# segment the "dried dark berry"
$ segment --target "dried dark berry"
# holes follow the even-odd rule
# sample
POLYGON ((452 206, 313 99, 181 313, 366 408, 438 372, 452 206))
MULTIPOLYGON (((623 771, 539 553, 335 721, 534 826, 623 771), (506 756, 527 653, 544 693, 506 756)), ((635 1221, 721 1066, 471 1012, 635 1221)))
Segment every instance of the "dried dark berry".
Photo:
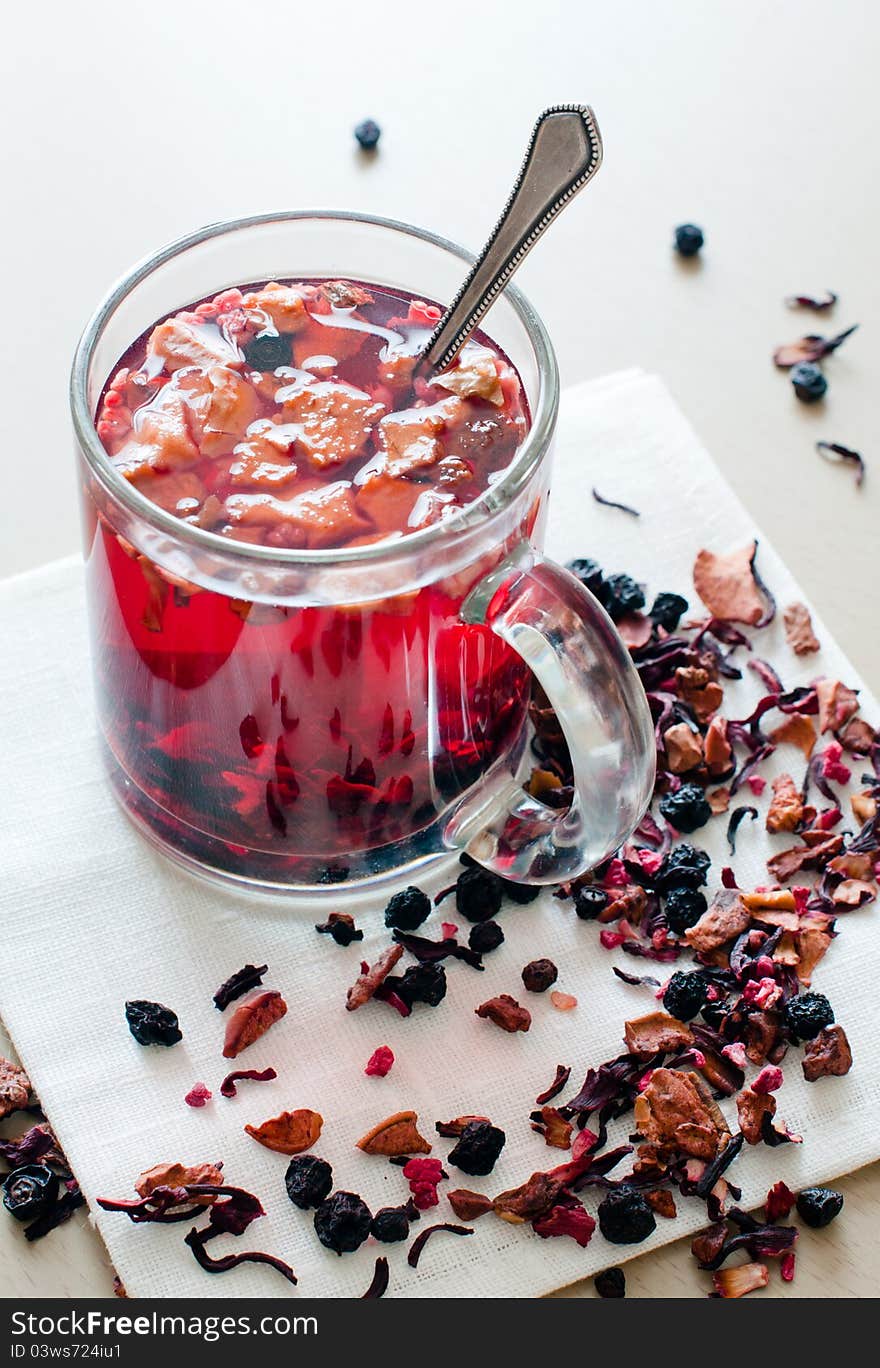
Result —
POLYGON ((504 1132, 487 1121, 472 1121, 465 1126, 456 1144, 449 1154, 447 1161, 470 1176, 485 1176, 491 1172, 505 1144, 506 1136, 504 1132))
POLYGON ((12 1170, 3 1181, 3 1206, 17 1220, 24 1222, 44 1216, 56 1203, 59 1190, 59 1179, 47 1166, 38 1164, 27 1164, 12 1170))
POLYGON ((363 940, 363 931, 357 928, 353 918, 350 914, 340 913, 333 913, 326 923, 315 925, 315 930, 322 934, 329 934, 336 943, 344 948, 356 941, 363 940))
POLYGON ((689 782, 681 785, 677 791, 665 794, 660 800, 659 808, 662 815, 676 830, 689 834, 706 824, 712 816, 712 812, 703 790, 699 785, 689 782))
POLYGON ((641 1242, 654 1231, 656 1224, 653 1212, 642 1194, 626 1185, 609 1192, 599 1205, 597 1213, 601 1232, 608 1241, 615 1244, 632 1244, 641 1242))
POLYGON ((681 256, 688 257, 696 256, 704 244, 704 236, 702 230, 694 224, 686 223, 675 228, 675 248, 681 256))
POLYGON ((617 1267, 612 1267, 596 1275, 594 1279, 594 1285, 600 1298, 615 1299, 624 1298, 626 1294, 626 1283, 624 1269, 617 1267))
POLYGON ((403 1241, 408 1237, 410 1225, 410 1214, 406 1206, 383 1208, 376 1213, 372 1220, 370 1231, 374 1238, 384 1243, 393 1243, 403 1241))
POLYGON ((688 600, 680 595, 669 592, 661 592, 656 597, 650 610, 649 615, 654 622, 668 632, 673 632, 678 626, 682 616, 689 606, 688 600))
POLYGON ((504 941, 504 932, 497 922, 491 920, 486 922, 477 923, 472 926, 468 938, 468 943, 470 948, 479 953, 486 954, 499 947, 504 941))
POLYGON ((593 885, 587 885, 575 891, 574 904, 576 914, 580 919, 587 920, 596 919, 602 910, 606 907, 609 900, 607 892, 600 887, 593 885))
POLYGON ((542 885, 532 885, 515 882, 496 875, 499 879, 505 897, 518 905, 527 905, 534 901, 541 895, 542 885))
POLYGON ((687 843, 682 843, 674 848, 666 855, 655 879, 656 888, 662 892, 681 887, 696 889, 707 883, 707 874, 712 861, 706 852, 687 843))
POLYGON ((834 1013, 828 998, 822 994, 814 992, 808 992, 787 1000, 783 1010, 784 1021, 795 1040, 813 1040, 824 1027, 834 1024, 835 1018, 834 1013))
POLYGON ((543 958, 531 962, 523 968, 521 977, 527 990, 531 992, 540 993, 549 989, 558 977, 558 970, 554 963, 548 959, 543 958))
POLYGON ((475 923, 490 920, 500 911, 504 892, 502 882, 489 871, 476 864, 464 869, 459 875, 456 881, 456 908, 468 921, 475 923))
POLYGON ((246 362, 254 370, 260 372, 273 371, 280 367, 290 366, 292 357, 292 342, 289 335, 275 333, 264 333, 255 337, 243 347, 246 362))
POLYGON ((367 1238, 370 1233, 372 1218, 369 1208, 358 1195, 344 1191, 338 1191, 320 1203, 315 1212, 314 1225, 318 1238, 323 1245, 339 1254, 356 1250, 367 1238))
POLYGON ((700 890, 684 886, 677 886, 669 889, 666 895, 664 908, 667 922, 671 931, 677 935, 682 935, 688 929, 695 924, 707 909, 708 904, 705 896, 700 890))
POLYGON ((663 995, 663 1004, 666 1012, 681 1021, 689 1021, 700 1012, 707 1000, 708 983, 700 972, 684 972, 678 971, 671 976, 663 995))
POLYGON ((844 1205, 843 1194, 827 1188, 813 1187, 801 1191, 796 1198, 796 1209, 802 1220, 811 1228, 820 1229, 826 1226, 838 1216, 844 1205))
POLYGON ((292 1203, 303 1210, 319 1206, 329 1194, 333 1186, 331 1165, 326 1161, 309 1154, 294 1156, 289 1165, 285 1175, 285 1184, 288 1196, 292 1203))
POLYGON ((403 890, 394 894, 386 906, 384 919, 387 927, 405 931, 414 931, 420 927, 432 911, 432 903, 423 891, 414 886, 409 886, 403 890))
POLYGON ((358 143, 363 150, 371 151, 375 149, 381 136, 381 130, 378 124, 372 119, 366 119, 357 125, 354 130, 354 135, 358 143))
POLYGON ((125 1003, 125 1014, 130 1032, 138 1043, 145 1046, 156 1044, 171 1047, 182 1039, 182 1034, 179 1028, 177 1015, 170 1009, 161 1004, 144 1000, 130 1000, 125 1003))
POLYGON ((626 615, 639 610, 645 606, 645 595, 640 585, 629 574, 617 573, 606 577, 604 587, 605 596, 604 605, 612 620, 616 622, 626 615))
POLYGON ((566 568, 604 605, 604 578, 602 569, 593 559, 581 558, 569 562, 566 568))
POLYGON ((424 962, 408 968, 402 976, 386 979, 386 984, 394 990, 401 1000, 411 1007, 415 1002, 421 1002, 434 1008, 444 999, 447 989, 445 969, 441 963, 424 962))
POLYGON ((730 1010, 730 1006, 727 999, 719 999, 714 1001, 707 1001, 702 1009, 701 1014, 704 1021, 715 1030, 720 1031, 724 1020, 730 1010))
POLYGON ((791 368, 790 377, 796 395, 801 401, 809 403, 814 402, 822 398, 827 391, 828 383, 819 366, 811 362, 803 362, 791 368))

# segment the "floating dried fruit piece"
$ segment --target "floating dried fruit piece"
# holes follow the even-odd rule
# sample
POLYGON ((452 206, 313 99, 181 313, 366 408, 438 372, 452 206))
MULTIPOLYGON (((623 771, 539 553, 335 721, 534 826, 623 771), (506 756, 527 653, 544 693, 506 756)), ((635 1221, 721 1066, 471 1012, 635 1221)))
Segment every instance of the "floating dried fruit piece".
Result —
POLYGON ((813 1082, 822 1077, 829 1076, 845 1076, 852 1067, 852 1055, 847 1037, 843 1027, 836 1025, 823 1028, 806 1046, 802 1062, 803 1075, 807 1082, 813 1082))
POLYGON ((456 1189, 447 1193, 447 1198, 456 1216, 462 1221, 471 1222, 493 1210, 493 1201, 483 1194, 464 1189, 456 1189))
POLYGON ((773 354, 774 365, 782 369, 788 369, 803 363, 812 363, 817 362, 837 349, 856 329, 859 325, 854 325, 848 329, 835 336, 828 338, 817 335, 806 335, 795 342, 778 347, 773 354))
POLYGON ((228 1020, 225 1035, 223 1053, 224 1058, 235 1058, 268 1031, 272 1025, 286 1015, 287 1006, 280 992, 276 990, 257 990, 243 1001, 228 1020))
POLYGON ((20 1068, 4 1057, 0 1057, 0 1119, 5 1117, 27 1106, 31 1089, 27 1074, 20 1068))
POLYGON ((391 1157, 415 1154, 429 1154, 432 1146, 417 1130, 417 1114, 413 1111, 401 1111, 390 1116, 376 1125, 356 1142, 358 1148, 367 1154, 391 1157))
POLYGON ((293 1111, 286 1111, 258 1126, 246 1125, 244 1130, 260 1144, 272 1151, 288 1155, 296 1155, 309 1149, 317 1140, 321 1134, 323 1119, 320 1114, 310 1109, 298 1109, 293 1111))
POLYGON ((507 994, 502 994, 494 998, 488 1000, 475 1009, 475 1014, 492 1022, 508 1033, 527 1032, 531 1024, 531 1014, 511 996, 507 994))
POLYGON ((753 626, 762 625, 769 620, 765 603, 767 592, 759 582, 755 568, 758 543, 754 540, 746 546, 735 551, 722 555, 703 549, 698 552, 693 569, 693 581, 698 594, 715 619, 745 623, 753 626))
POLYGON ((550 1001, 554 1008, 561 1011, 570 1011, 577 1007, 578 1003, 578 999, 573 995, 557 990, 550 992, 550 1001))
POLYGON ((403 955, 403 946, 395 943, 384 952, 373 966, 364 968, 352 986, 347 991, 346 1011, 355 1011, 371 999, 403 955))
POLYGON ((832 443, 824 441, 817 441, 816 446, 817 451, 826 459, 835 460, 843 464, 848 463, 856 467, 855 482, 857 486, 862 486, 865 475, 865 461, 859 452, 837 443, 832 443))
POLYGON ((817 738, 816 727, 811 717, 805 714, 795 713, 789 716, 779 725, 769 733, 770 741, 776 744, 787 743, 793 744, 803 751, 804 755, 809 758, 815 746, 817 738))
POLYGON ((268 965, 256 966, 247 963, 244 967, 232 975, 220 986, 214 995, 213 1000, 218 1010, 224 1010, 230 1003, 261 984, 263 975, 267 972, 268 965))
POLYGON ((820 649, 820 643, 813 630, 811 615, 806 605, 800 602, 794 602, 783 609, 783 619, 786 639, 796 655, 800 656, 816 652, 820 649))
POLYGON ((739 1298, 753 1291, 766 1286, 769 1280, 769 1271, 767 1266, 756 1261, 717 1271, 712 1275, 716 1294, 722 1298, 739 1298))

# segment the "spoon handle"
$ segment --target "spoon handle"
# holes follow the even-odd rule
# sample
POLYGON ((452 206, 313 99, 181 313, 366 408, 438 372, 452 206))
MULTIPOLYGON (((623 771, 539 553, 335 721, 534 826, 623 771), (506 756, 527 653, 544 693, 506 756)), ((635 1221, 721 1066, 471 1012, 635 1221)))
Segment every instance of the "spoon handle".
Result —
POLYGON ((592 109, 582 105, 562 105, 545 109, 535 124, 521 169, 503 212, 486 245, 464 281, 456 297, 431 334, 417 368, 423 373, 440 370, 449 365, 475 326, 557 214, 594 176, 602 162, 602 142, 592 109))

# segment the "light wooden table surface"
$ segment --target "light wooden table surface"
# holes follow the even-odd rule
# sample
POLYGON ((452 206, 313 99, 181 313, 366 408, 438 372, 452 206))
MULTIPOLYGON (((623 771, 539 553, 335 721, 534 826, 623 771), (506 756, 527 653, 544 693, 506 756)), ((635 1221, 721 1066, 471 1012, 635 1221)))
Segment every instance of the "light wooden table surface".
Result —
MULTIPOLYGON (((0 227, 5 325, 0 331, 6 451, 0 573, 21 570, 77 549, 77 511, 66 403, 66 372, 78 331, 106 286, 134 260, 203 222, 281 207, 352 207, 418 222, 477 249, 505 198, 535 115, 547 104, 588 100, 605 135, 605 162, 600 175, 524 266, 520 278, 555 338, 564 384, 637 363, 662 374, 740 496, 765 527, 863 675, 878 680, 876 491, 880 488, 880 436, 876 398, 880 315, 877 54, 880 8, 869 0, 710 0, 629 0, 626 5, 587 0, 424 5, 387 0, 339 0, 332 6, 279 5, 272 0, 195 0, 143 10, 97 0, 17 7, 6 17, 0 63, 0 110, 9 133, 0 144, 0 170, 7 195, 0 227), (799 404, 769 359, 773 346, 807 332, 837 330, 857 321, 862 329, 828 365, 828 400, 812 408, 799 404), (823 463, 812 448, 819 437, 858 447, 870 462, 866 486, 857 492, 850 473, 823 463), (698 263, 682 265, 670 250, 673 225, 689 219, 704 226, 708 243, 698 263), (785 310, 782 296, 831 288, 842 297, 831 318, 785 310), (379 156, 359 158, 350 130, 368 114, 385 128, 379 156)), ((842 1181, 846 1215, 825 1233, 803 1232, 796 1282, 775 1296, 867 1296, 877 1292, 880 1167, 842 1181)), ((0 1221, 0 1295, 92 1296, 110 1293, 113 1274, 82 1215, 43 1243, 28 1249, 8 1221, 0 1221)), ((680 1243, 627 1265, 631 1294, 704 1295, 707 1284, 680 1243)))

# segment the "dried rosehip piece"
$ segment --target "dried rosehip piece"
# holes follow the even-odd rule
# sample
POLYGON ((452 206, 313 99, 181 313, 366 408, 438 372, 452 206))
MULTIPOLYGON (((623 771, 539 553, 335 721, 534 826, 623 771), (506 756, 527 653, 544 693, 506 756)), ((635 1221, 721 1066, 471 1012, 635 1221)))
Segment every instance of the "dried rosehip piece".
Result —
POLYGON ((47 1214, 57 1201, 59 1189, 59 1179, 47 1166, 39 1164, 27 1164, 12 1170, 3 1180, 3 1206, 17 1220, 23 1222, 39 1218, 47 1214))
POLYGON ((529 963, 523 968, 521 977, 526 989, 531 992, 539 993, 544 992, 551 987, 558 977, 558 970, 554 963, 548 959, 544 958, 529 963))
POLYGON ((144 1000, 130 1000, 125 1003, 125 1014, 130 1032, 137 1042, 143 1046, 160 1045, 169 1047, 179 1042, 182 1038, 176 1014, 170 1009, 161 1004, 144 1000))
POLYGON ((465 1126, 456 1144, 449 1154, 448 1162, 471 1176, 485 1176, 491 1173, 505 1143, 506 1137, 505 1132, 486 1121, 472 1121, 465 1126))
POLYGON ((834 1012, 828 999, 822 993, 808 992, 788 1000, 783 1007, 783 1019, 791 1034, 797 1040, 812 1040, 826 1027, 834 1023, 834 1012))
POLYGON ((607 1194, 599 1205, 597 1213, 601 1232, 609 1242, 617 1244, 630 1244, 642 1242, 654 1231, 656 1224, 653 1212, 642 1194, 629 1186, 623 1185, 607 1194))
POLYGON ((414 886, 408 886, 407 888, 394 894, 386 906, 384 917, 386 927, 404 931, 416 931, 432 912, 432 903, 423 891, 414 886))
POLYGON ((288 1197, 293 1204, 303 1210, 319 1206, 332 1190, 332 1167, 328 1162, 313 1155, 299 1155, 290 1160, 285 1176, 285 1185, 288 1197))
POLYGON ((338 1191, 320 1203, 315 1212, 314 1225, 318 1238, 322 1244, 339 1255, 356 1250, 369 1237, 372 1218, 369 1208, 357 1194, 344 1191, 338 1191))
POLYGON ((838 1216, 844 1205, 843 1194, 827 1188, 815 1187, 802 1190, 798 1195, 796 1201, 796 1209, 802 1220, 811 1228, 820 1229, 825 1227, 838 1216))
POLYGON ((615 1299, 624 1298, 626 1294, 626 1282, 624 1270, 618 1267, 612 1267, 596 1275, 594 1279, 594 1285, 599 1297, 607 1299, 615 1299))

